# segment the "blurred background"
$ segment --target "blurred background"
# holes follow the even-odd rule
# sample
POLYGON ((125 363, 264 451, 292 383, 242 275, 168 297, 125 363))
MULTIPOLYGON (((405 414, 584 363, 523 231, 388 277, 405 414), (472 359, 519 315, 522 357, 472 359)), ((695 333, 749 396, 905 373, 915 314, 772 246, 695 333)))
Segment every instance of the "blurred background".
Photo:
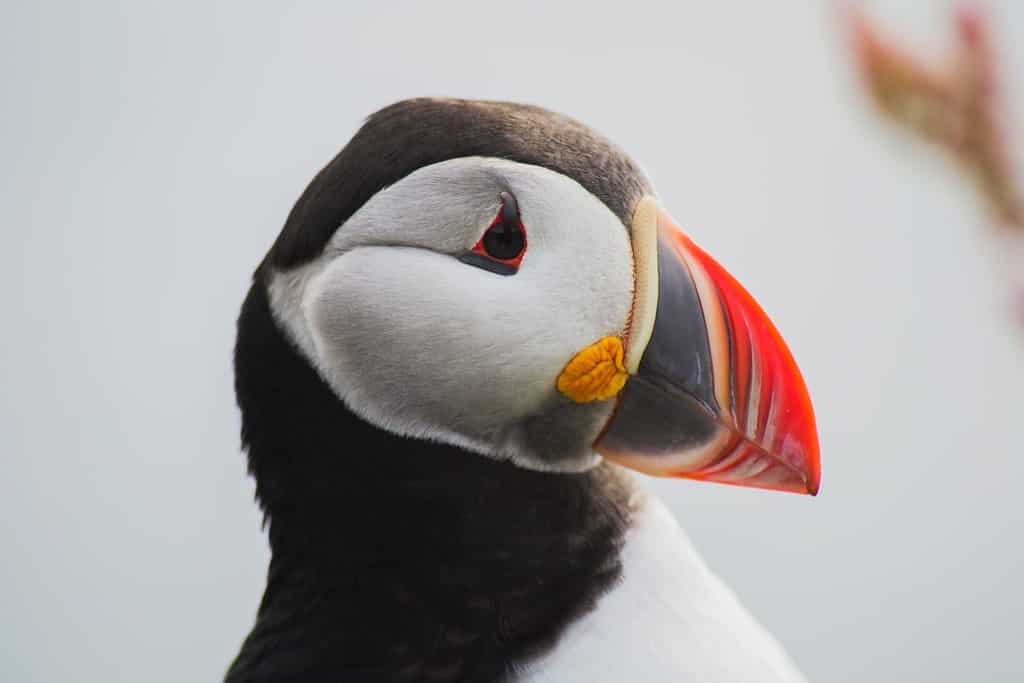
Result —
MULTIPOLYGON (((303 188, 373 110, 399 99, 426 94, 527 101, 565 112, 604 132, 641 161, 674 217, 755 293, 789 341, 814 398, 822 442, 823 482, 818 498, 675 481, 652 481, 709 561, 815 681, 1023 681, 1024 453, 1024 338, 1007 313, 1004 288, 992 269, 1000 257, 980 201, 945 159, 882 122, 864 94, 834 3, 672 2, 590 3, 310 2, 257 7, 255 3, 69 3, 14 0, 0 9, 0 71, 4 99, 0 129, 0 306, 3 312, 0 388, 0 657, 6 681, 218 681, 251 624, 264 582, 268 550, 239 445, 231 366, 235 318, 250 276, 303 188)), ((941 56, 952 39, 948 1, 882 0, 866 5, 883 26, 917 52, 941 56)), ((1024 3, 1005 0, 988 4, 1015 133, 1024 114, 1024 3)), ((1012 153, 1024 160, 1019 133, 1012 153)))

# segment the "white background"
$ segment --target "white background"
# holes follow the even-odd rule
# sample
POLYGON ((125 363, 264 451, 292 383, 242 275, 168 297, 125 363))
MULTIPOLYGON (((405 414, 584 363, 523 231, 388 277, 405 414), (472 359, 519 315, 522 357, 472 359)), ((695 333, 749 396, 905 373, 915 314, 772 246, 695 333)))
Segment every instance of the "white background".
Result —
MULTIPOLYGON (((754 292, 790 342, 811 389, 819 419, 824 475, 818 499, 675 481, 655 483, 708 559, 816 681, 1022 681, 1024 422, 1024 337, 1009 325, 981 207, 942 157, 902 140, 864 104, 830 3, 704 2, 552 3, 276 3, 272 4, 6 2, 0 14, 0 211, 0 463, 0 664, 4 681, 212 681, 220 678, 251 622, 263 584, 267 550, 239 447, 230 366, 235 317, 250 275, 310 177, 345 143, 366 114, 397 99, 423 94, 522 100, 564 111, 610 135, 646 167, 675 218, 754 292)), ((948 2, 875 2, 879 15, 923 50, 951 44, 948 2)), ((1024 28, 1024 4, 995 2, 997 37, 1017 77, 1011 100, 1018 144, 1024 135, 1024 28)))

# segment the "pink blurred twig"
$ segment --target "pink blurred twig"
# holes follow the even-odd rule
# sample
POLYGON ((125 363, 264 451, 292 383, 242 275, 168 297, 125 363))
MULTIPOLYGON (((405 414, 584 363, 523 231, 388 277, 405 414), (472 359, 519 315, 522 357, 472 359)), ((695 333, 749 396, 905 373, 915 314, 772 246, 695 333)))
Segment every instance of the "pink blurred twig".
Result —
POLYGON ((977 8, 963 7, 956 14, 957 45, 946 65, 927 65, 901 47, 894 39, 884 35, 860 8, 848 7, 847 13, 856 59, 873 100, 884 114, 926 140, 951 153, 958 165, 970 174, 987 203, 996 224, 1012 230, 1024 231, 1024 203, 1007 150, 1003 119, 1004 114, 987 16, 977 8))

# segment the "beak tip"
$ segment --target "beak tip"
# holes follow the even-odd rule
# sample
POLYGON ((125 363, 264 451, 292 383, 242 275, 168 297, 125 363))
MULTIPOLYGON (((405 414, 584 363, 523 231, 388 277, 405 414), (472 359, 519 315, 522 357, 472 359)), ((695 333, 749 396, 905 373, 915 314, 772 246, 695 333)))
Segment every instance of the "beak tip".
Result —
POLYGON ((807 494, 813 497, 817 497, 820 487, 820 482, 817 477, 813 479, 808 481, 807 484, 807 494))
MULTIPOLYGON (((810 496, 814 497, 819 493, 821 476, 820 449, 816 426, 812 426, 811 430, 812 446, 808 460, 808 464, 806 484, 807 492, 810 496)), ((813 417, 813 410, 808 408, 808 410, 813 417)))
POLYGON ((803 488, 800 492, 812 496, 817 496, 820 489, 821 470, 819 449, 816 429, 813 426, 808 434, 808 446, 801 457, 796 460, 801 463, 797 467, 803 488))

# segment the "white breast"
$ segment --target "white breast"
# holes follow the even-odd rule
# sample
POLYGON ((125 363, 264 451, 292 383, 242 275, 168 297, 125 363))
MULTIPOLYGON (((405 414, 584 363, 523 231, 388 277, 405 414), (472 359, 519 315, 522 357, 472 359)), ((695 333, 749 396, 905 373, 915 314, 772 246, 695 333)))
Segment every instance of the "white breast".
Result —
POLYGON ((624 570, 621 582, 600 601, 596 610, 571 626, 552 652, 522 671, 518 680, 524 683, 565 683, 569 681, 670 683, 798 683, 806 680, 778 643, 739 602, 733 592, 704 564, 681 527, 661 502, 649 495, 638 513, 624 550, 624 570))

